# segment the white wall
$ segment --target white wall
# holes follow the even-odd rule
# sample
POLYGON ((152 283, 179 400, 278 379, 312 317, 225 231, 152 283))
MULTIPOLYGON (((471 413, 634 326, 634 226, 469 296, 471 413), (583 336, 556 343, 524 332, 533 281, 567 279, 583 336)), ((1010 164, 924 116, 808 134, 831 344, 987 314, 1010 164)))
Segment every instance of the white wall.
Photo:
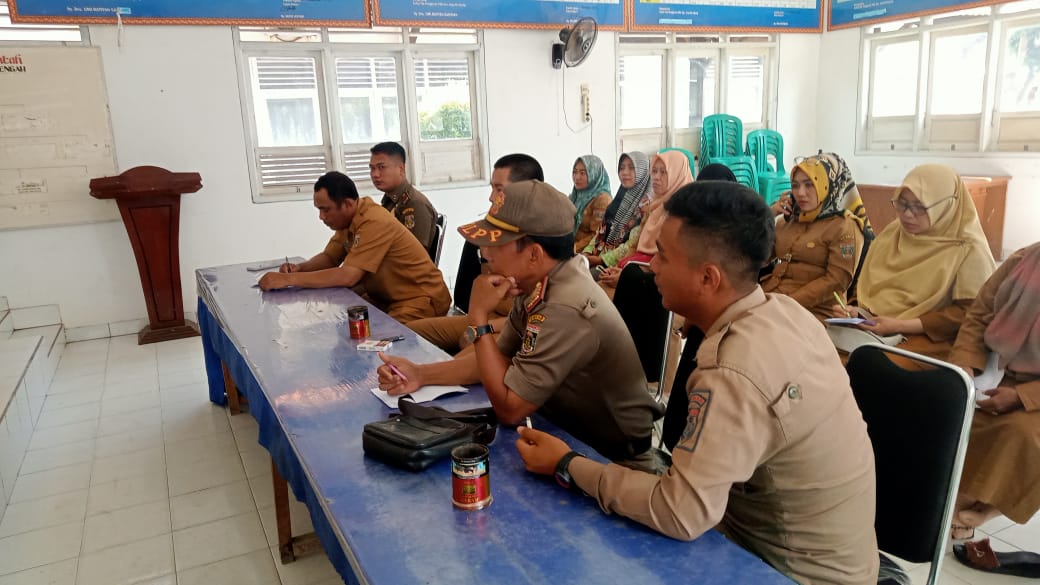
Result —
POLYGON ((811 155, 818 151, 816 113, 819 96, 819 87, 815 78, 820 46, 820 35, 806 34, 786 34, 779 37, 777 67, 773 73, 778 77, 776 128, 784 137, 784 164, 788 172, 792 167, 794 157, 811 155))
MULTIPOLYGON (((252 204, 232 35, 229 27, 126 27, 119 47, 115 27, 95 26, 90 28, 92 42, 102 51, 119 171, 147 163, 178 171, 198 171, 205 188, 182 198, 180 245, 183 290, 186 311, 195 306, 194 268, 293 255, 309 256, 321 250, 329 235, 309 202, 252 204)), ((487 153, 491 161, 508 152, 530 152, 544 164, 548 180, 566 193, 570 188, 570 169, 573 159, 590 150, 590 129, 579 120, 579 85, 589 82, 596 135, 591 148, 612 168, 617 155, 614 109, 614 36, 604 33, 587 62, 567 72, 566 93, 573 132, 566 128, 560 110, 557 88, 562 87, 562 74, 548 65, 553 32, 486 31, 487 121, 491 130, 487 153)), ((72 327, 141 318, 146 314, 133 254, 121 222, 66 227, 0 232, 0 295, 6 295, 13 307, 58 303, 66 326, 72 327)), ((442 268, 449 282, 454 276, 462 241, 453 228, 475 218, 487 209, 487 186, 426 191, 437 208, 448 216, 450 227, 442 256, 442 268)))
POLYGON ((1005 258, 1010 252, 1039 240, 1037 224, 1040 220, 1040 198, 1036 194, 1040 187, 1040 155, 1026 155, 1015 153, 1000 153, 952 156, 948 153, 903 153, 896 155, 856 153, 857 103, 859 84, 860 32, 856 29, 823 34, 820 50, 819 68, 817 134, 821 148, 845 155, 857 182, 867 184, 899 184, 905 174, 916 165, 935 162, 949 165, 965 175, 1008 175, 1013 177, 1008 190, 1003 249, 1005 258))

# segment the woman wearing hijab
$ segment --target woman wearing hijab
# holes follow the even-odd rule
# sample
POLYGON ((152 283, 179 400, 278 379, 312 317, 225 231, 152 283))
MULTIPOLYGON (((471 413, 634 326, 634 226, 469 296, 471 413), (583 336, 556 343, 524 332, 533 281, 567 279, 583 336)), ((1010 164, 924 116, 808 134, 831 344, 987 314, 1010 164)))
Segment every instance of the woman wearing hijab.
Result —
POLYGON ((967 313, 948 361, 968 370, 974 376, 985 370, 989 353, 995 353, 1004 375, 995 388, 979 388, 989 397, 979 402, 974 417, 962 475, 954 525, 954 538, 971 538, 975 527, 1000 514, 1019 524, 1027 523, 1040 508, 1040 424, 1040 241, 1015 253, 1002 264, 985 283, 967 313))
POLYGON ((642 220, 644 209, 652 201, 649 158, 642 152, 634 151, 621 155, 618 164, 618 174, 621 184, 613 200, 607 208, 601 225, 595 236, 584 249, 582 253, 588 257, 590 266, 613 267, 636 246, 638 237, 637 227, 642 220))
MULTIPOLYGON (((937 164, 927 164, 913 168, 891 199, 900 220, 887 226, 872 244, 864 262, 857 288, 859 306, 868 311, 860 315, 872 320, 872 326, 865 323, 859 326, 880 336, 900 334, 907 338, 899 347, 942 360, 946 360, 966 312, 995 266, 974 205, 962 180, 952 168, 937 164)), ((843 308, 835 304, 832 316, 847 316, 843 308)))
POLYGON ((783 208, 790 210, 777 226, 773 258, 778 260, 771 274, 762 279, 763 291, 787 294, 822 320, 831 316, 835 294, 845 303, 847 290, 852 282, 863 246, 865 224, 847 208, 847 200, 859 197, 847 165, 841 157, 831 152, 801 159, 791 171, 791 194, 781 198, 783 208))
POLYGON ((570 200, 577 209, 574 222, 575 243, 574 248, 575 252, 581 252, 595 236, 604 218, 607 209, 611 202, 609 177, 600 158, 591 154, 580 157, 575 161, 572 171, 574 186, 570 195, 570 200))
POLYGON ((710 163, 700 170, 695 180, 697 181, 714 180, 733 182, 738 182, 735 175, 729 167, 719 163, 710 163))

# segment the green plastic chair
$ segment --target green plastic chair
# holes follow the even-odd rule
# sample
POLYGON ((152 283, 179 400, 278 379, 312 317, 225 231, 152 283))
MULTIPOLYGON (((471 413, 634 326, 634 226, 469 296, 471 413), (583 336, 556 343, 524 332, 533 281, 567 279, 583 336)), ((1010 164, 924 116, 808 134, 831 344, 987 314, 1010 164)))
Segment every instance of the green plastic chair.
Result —
POLYGON ((737 117, 726 114, 714 114, 704 118, 701 131, 699 166, 698 171, 709 164, 717 162, 724 164, 721 159, 744 156, 743 141, 743 128, 742 121, 737 117))
POLYGON ((753 159, 745 155, 740 156, 716 158, 710 162, 725 165, 731 170, 739 183, 753 190, 757 190, 757 174, 755 168, 753 159))
POLYGON ((783 158, 783 139, 781 134, 773 130, 764 129, 753 131, 748 134, 745 149, 746 154, 754 160, 758 183, 756 189, 769 205, 775 202, 783 192, 790 190, 790 178, 784 167, 783 158))

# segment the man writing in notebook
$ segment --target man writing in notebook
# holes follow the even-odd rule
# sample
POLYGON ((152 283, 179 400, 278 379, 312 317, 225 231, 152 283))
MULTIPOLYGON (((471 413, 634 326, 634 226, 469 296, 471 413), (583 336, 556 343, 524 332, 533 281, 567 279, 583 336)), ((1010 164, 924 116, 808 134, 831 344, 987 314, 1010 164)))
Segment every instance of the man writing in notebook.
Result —
MULTIPOLYGON (((875 490, 873 450, 839 358, 813 315, 785 295, 764 294, 756 280, 773 247, 773 216, 757 193, 731 182, 696 182, 679 190, 665 206, 668 215, 657 241, 658 252, 651 264, 664 305, 706 334, 697 353, 697 367, 686 384, 689 406, 686 428, 672 453, 672 466, 660 477, 586 459, 552 435, 521 427, 516 445, 529 471, 554 475, 563 486, 576 488, 595 498, 605 512, 621 514, 672 537, 689 541, 715 527, 789 576, 803 584, 865 585, 876 583, 879 559, 874 530, 875 490)), ((612 379, 603 377, 603 386, 609 389, 612 379)))
POLYGON ((333 171, 322 176, 314 185, 314 205, 318 210, 321 221, 336 232, 323 251, 304 262, 297 264, 287 263, 281 266, 279 272, 266 273, 259 281, 260 289, 267 290, 291 287, 318 288, 363 286, 366 297, 381 310, 402 323, 445 314, 450 306, 450 296, 442 275, 420 243, 389 212, 367 197, 359 198, 355 185, 347 175, 333 171))
POLYGON ((635 346, 620 315, 573 251, 573 220, 575 208, 564 195, 543 182, 530 180, 509 184, 493 202, 484 220, 458 228, 466 240, 479 246, 491 272, 475 279, 470 304, 468 333, 475 350, 451 361, 418 365, 402 358, 380 354, 385 363, 394 365, 403 377, 386 365, 379 367, 379 387, 392 395, 408 394, 425 385, 483 383, 495 412, 504 423, 517 424, 536 410, 608 458, 639 469, 656 469, 650 448, 653 420, 661 415, 661 407, 650 397, 635 346), (497 341, 490 334, 489 316, 499 301, 510 296, 515 301, 497 341))

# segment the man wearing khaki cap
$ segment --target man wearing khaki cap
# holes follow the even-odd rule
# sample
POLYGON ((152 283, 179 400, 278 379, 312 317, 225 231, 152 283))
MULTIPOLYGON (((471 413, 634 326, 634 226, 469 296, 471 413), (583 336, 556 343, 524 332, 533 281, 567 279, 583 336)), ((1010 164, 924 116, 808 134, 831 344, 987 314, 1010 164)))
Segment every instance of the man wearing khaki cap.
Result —
POLYGON ((478 246, 491 271, 474 282, 470 304, 468 334, 476 350, 455 360, 423 365, 380 354, 383 360, 401 371, 403 378, 385 365, 379 368, 379 387, 394 395, 408 394, 427 384, 466 384, 482 382, 499 419, 515 425, 536 410, 575 437, 612 460, 637 468, 654 469, 650 452, 653 420, 661 416, 661 407, 650 397, 635 346, 620 315, 573 251, 573 220, 576 210, 563 194, 543 182, 531 180, 510 184, 494 195, 486 219, 457 228, 466 240, 478 246), (502 298, 513 297, 515 302, 497 342, 489 336, 488 315, 502 298))

